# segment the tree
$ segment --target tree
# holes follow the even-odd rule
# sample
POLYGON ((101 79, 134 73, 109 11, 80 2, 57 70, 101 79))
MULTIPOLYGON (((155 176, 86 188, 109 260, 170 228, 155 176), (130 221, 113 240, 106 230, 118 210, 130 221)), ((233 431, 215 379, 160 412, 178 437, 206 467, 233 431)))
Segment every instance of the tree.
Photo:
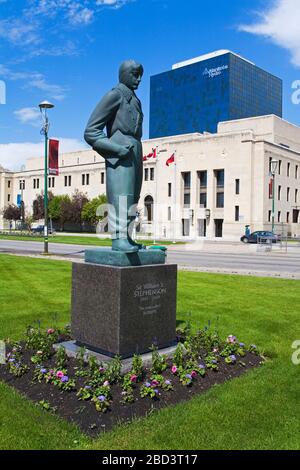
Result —
POLYGON ((71 214, 70 221, 80 225, 82 229, 82 223, 83 221, 82 216, 82 212, 84 207, 89 201, 87 195, 76 190, 72 196, 71 204, 72 202, 71 210, 71 214))
MULTIPOLYGON (((36 220, 43 219, 44 217, 44 195, 43 191, 38 195, 37 195, 35 200, 33 202, 33 219, 36 220)), ((50 190, 48 193, 48 203, 49 205, 54 196, 52 192, 50 190)))
POLYGON ((12 204, 10 205, 9 205, 5 208, 4 209, 2 213, 3 213, 4 220, 5 219, 11 221, 13 220, 16 221, 21 219, 21 209, 17 206, 13 204, 12 204))
POLYGON ((67 195, 57 195, 59 196, 54 196, 51 200, 49 204, 49 217, 58 222, 60 226, 60 230, 64 230, 64 224, 70 219, 71 215, 71 198, 67 195))
POLYGON ((98 222, 103 219, 103 216, 97 216, 97 211, 98 207, 102 205, 107 203, 107 198, 105 194, 102 194, 97 197, 86 203, 82 210, 82 214, 81 215, 83 220, 87 222, 91 225, 93 226, 97 225, 98 222))

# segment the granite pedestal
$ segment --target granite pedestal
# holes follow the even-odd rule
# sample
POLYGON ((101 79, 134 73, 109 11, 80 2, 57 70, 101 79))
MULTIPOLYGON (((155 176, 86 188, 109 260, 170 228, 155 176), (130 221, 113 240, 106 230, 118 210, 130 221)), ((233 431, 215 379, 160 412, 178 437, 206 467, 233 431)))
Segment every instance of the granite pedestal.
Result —
POLYGON ((120 355, 124 358, 129 357, 136 353, 140 354, 148 352, 154 342, 159 349, 169 347, 175 344, 176 332, 176 302, 177 280, 177 265, 171 265, 159 264, 155 265, 122 267, 118 266, 110 266, 88 263, 83 264, 73 263, 72 286, 72 319, 71 323, 72 335, 78 345, 82 345, 93 351, 110 356, 120 355))

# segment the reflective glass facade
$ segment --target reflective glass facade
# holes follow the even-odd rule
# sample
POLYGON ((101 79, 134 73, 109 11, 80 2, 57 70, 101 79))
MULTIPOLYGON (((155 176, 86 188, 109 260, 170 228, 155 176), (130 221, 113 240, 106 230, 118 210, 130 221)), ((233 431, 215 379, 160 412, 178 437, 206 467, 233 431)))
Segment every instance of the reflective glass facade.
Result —
POLYGON ((222 121, 272 114, 282 117, 282 80, 268 73, 256 66, 230 53, 226 54, 212 58, 156 75, 151 77, 150 86, 150 122, 149 137, 154 138, 196 132, 216 132, 218 123, 222 121))

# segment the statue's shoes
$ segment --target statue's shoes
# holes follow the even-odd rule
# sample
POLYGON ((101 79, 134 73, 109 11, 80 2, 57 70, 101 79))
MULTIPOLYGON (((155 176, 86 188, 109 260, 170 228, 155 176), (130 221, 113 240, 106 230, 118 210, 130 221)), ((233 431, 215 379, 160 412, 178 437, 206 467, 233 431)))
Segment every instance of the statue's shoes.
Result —
POLYGON ((134 246, 138 247, 139 250, 147 248, 144 246, 146 245, 141 244, 136 242, 130 238, 129 239, 129 243, 134 246))
POLYGON ((134 245, 133 245, 126 239, 114 239, 116 240, 112 240, 112 249, 116 251, 121 251, 127 253, 133 253, 138 251, 139 250, 138 246, 134 245))

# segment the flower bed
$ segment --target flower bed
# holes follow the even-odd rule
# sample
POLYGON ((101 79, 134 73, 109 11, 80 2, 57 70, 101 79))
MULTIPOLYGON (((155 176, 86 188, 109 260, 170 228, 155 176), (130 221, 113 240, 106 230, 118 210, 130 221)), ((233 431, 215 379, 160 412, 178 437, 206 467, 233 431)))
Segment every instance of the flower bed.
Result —
POLYGON ((45 330, 28 328, 24 342, 7 345, 6 365, 0 366, 0 378, 23 393, 46 411, 55 412, 60 416, 76 424, 85 432, 93 436, 104 430, 110 430, 114 424, 130 420, 135 417, 144 416, 151 410, 181 402, 207 390, 212 386, 238 376, 248 369, 263 363, 256 345, 247 346, 231 335, 223 342, 216 333, 206 329, 191 334, 189 327, 180 332, 178 345, 173 358, 169 359, 159 353, 154 345, 152 349, 152 366, 144 369, 140 355, 135 355, 133 359, 132 370, 125 375, 121 375, 121 360, 117 357, 107 366, 97 363, 94 357, 90 358, 88 363, 84 362, 84 349, 80 350, 76 359, 68 358, 62 346, 55 353, 51 345, 70 338, 69 330, 59 331, 53 328, 45 330))

